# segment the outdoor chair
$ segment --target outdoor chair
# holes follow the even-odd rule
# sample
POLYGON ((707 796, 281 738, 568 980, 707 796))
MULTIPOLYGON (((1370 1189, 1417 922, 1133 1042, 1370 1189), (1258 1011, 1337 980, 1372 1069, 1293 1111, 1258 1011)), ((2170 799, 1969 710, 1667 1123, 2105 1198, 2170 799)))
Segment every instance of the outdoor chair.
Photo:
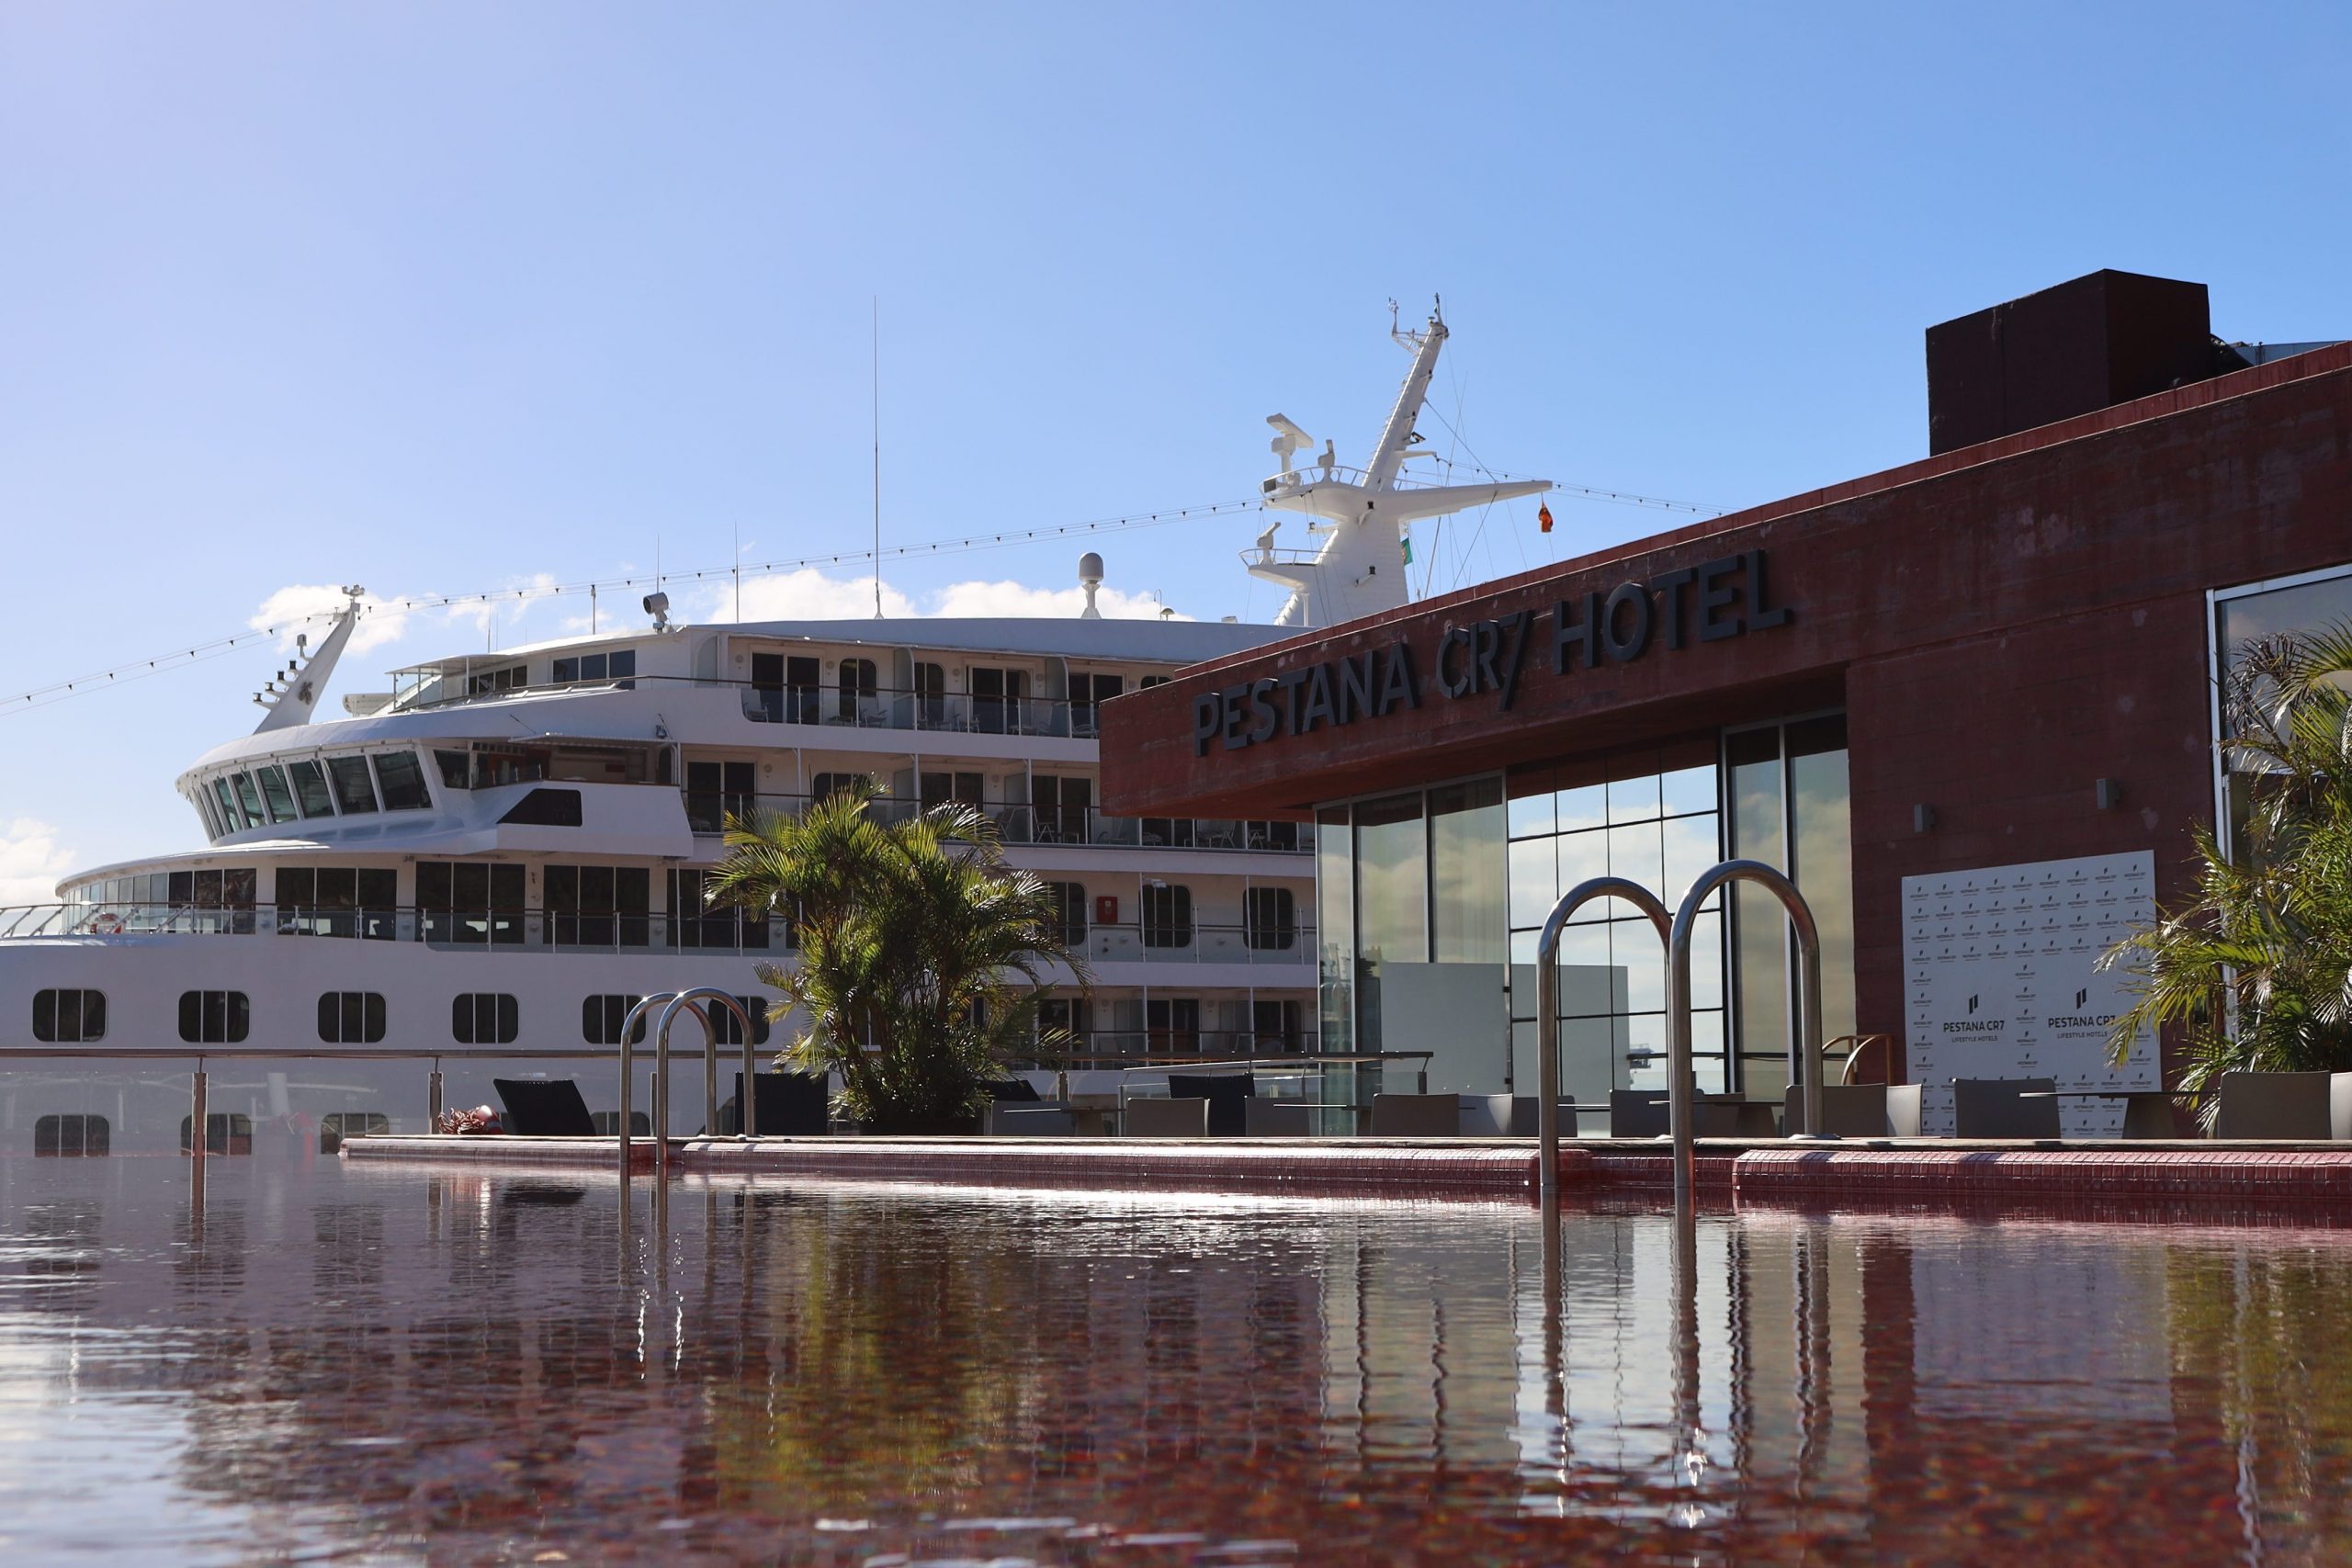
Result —
POLYGON ((1077 1119, 1069 1106, 1056 1102, 1029 1101, 1009 1099, 991 1103, 983 1126, 989 1135, 1075 1136, 1077 1119))
POLYGON ((501 1123, 507 1134, 529 1136, 594 1137, 595 1124, 575 1081, 571 1078, 512 1080, 494 1077, 493 1086, 505 1110, 501 1123))
POLYGON ((1375 1137, 1453 1137, 1460 1134, 1461 1108, 1459 1094, 1374 1094, 1371 1134, 1375 1137))
POLYGON ((1245 1073, 1234 1074, 1169 1074, 1166 1081, 1170 1099, 1203 1099, 1208 1102, 1207 1134, 1217 1137, 1238 1137, 1248 1134, 1247 1102, 1255 1097, 1254 1074, 1245 1073))
POLYGON ((1886 1085, 1886 1106, 1890 1137, 1915 1138, 1922 1135, 1922 1086, 1916 1084, 1886 1085))
POLYGON ((1140 1138, 1204 1138, 1207 1136, 1210 1101, 1204 1098, 1168 1099, 1128 1099, 1124 1105, 1123 1136, 1140 1138))
MULTIPOLYGON (((815 1136, 827 1134, 830 1125, 830 1091, 824 1075, 781 1072, 756 1075, 756 1134, 761 1136, 815 1136)), ((741 1103, 742 1074, 735 1073, 735 1096, 721 1106, 718 1120, 722 1134, 732 1135, 741 1131, 737 1109, 741 1103)))
POLYGON ((2057 1140, 2063 1135, 2053 1078, 2041 1077, 2011 1079, 1953 1079, 1952 1084, 1956 1136, 1970 1139, 2025 1139, 2057 1140))
MULTIPOLYGON (((1883 1137, 1891 1135, 1889 1085, 1878 1084, 1825 1084, 1822 1088, 1822 1127, 1810 1130, 1836 1137, 1883 1137)), ((1782 1111, 1784 1127, 1794 1133, 1801 1126, 1803 1089, 1792 1084, 1785 1089, 1782 1111)))
POLYGON ((1668 1091, 1662 1089, 1611 1089, 1609 1100, 1611 1138, 1647 1138, 1664 1136, 1669 1132, 1668 1091))
MULTIPOLYGON (((1498 1095, 1464 1097, 1464 1131, 1474 1134, 1517 1138, 1539 1136, 1539 1100, 1535 1095, 1498 1095)), ((1576 1106, 1563 1101, 1559 1110, 1559 1135, 1571 1138, 1578 1135, 1576 1106)))
POLYGON ((1311 1109, 1305 1103, 1253 1096, 1243 1102, 1246 1113, 1245 1134, 1251 1137, 1306 1138, 1313 1135, 1311 1109))
POLYGON ((2352 1136, 2352 1074, 2320 1072, 2228 1072, 2221 1076, 2212 1136, 2216 1139, 2342 1140, 2352 1136))

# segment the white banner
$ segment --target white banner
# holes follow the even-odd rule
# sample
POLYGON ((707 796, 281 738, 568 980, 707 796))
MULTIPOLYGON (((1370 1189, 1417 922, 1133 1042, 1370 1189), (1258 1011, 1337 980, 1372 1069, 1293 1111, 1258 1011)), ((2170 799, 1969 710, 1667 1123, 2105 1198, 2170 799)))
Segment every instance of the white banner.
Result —
MULTIPOLYGON (((1910 1078, 1923 1086, 1923 1132, 1951 1134, 1952 1078, 2050 1077, 2062 1089, 2156 1089, 2162 1087, 2153 1035, 2144 1029, 2120 1066, 2108 1060, 2109 1027, 2130 1004, 2122 970, 2097 971, 2098 955, 2154 914, 2153 854, 2146 852, 1989 868, 1903 879, 1907 1007, 1906 1063, 1910 1078)), ((2120 1131, 2125 1103, 2120 1100, 2061 1099, 2062 1126, 2069 1136, 2113 1136, 2120 1131)))

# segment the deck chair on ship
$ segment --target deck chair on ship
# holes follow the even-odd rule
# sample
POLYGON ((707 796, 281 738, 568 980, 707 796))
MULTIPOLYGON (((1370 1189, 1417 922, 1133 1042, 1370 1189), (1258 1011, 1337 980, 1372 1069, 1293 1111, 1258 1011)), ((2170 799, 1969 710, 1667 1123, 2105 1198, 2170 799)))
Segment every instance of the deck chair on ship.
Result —
POLYGON ((574 1079, 514 1079, 493 1078, 493 1086, 505 1111, 501 1122, 506 1134, 529 1136, 595 1136, 595 1124, 574 1079))

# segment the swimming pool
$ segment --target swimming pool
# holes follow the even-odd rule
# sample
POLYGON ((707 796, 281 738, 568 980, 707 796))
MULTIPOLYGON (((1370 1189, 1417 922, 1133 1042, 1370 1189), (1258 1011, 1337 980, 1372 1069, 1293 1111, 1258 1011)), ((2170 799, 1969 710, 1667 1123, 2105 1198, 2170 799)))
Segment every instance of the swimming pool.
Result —
POLYGON ((2233 1227, 1878 1214, 1703 1213, 1689 1232, 1645 1206, 1572 1207, 1562 1219, 1552 1284, 1538 1213, 1512 1204, 1220 1199, 1198 1194, 1029 1193, 790 1180, 686 1179, 657 1209, 640 1183, 625 1238, 612 1182, 210 1159, 199 1201, 183 1159, 0 1160, 0 1552, 16 1562, 104 1551, 114 1561, 1016 1562, 1114 1563, 1565 1560, 1588 1554, 1680 1562, 2331 1559, 2352 1545, 2352 1235, 2317 1223, 2233 1227))

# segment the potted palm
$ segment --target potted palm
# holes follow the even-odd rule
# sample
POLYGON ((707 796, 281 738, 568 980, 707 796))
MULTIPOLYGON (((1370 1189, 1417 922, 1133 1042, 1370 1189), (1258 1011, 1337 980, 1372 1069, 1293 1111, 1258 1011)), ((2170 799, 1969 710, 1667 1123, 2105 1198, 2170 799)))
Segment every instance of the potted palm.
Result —
POLYGON ((800 1014, 806 1026, 777 1060, 797 1071, 839 1074, 842 1086, 835 1109, 870 1132, 961 1133, 978 1131, 992 1082, 1002 1078, 1014 1060, 1057 1056, 1070 1044, 1065 1032, 1037 1030, 1047 966, 1062 966, 1087 985, 1084 962, 1065 944, 1058 906, 1039 878, 1006 865, 995 825, 975 807, 945 804, 897 821, 883 821, 871 807, 878 792, 869 785, 833 794, 797 817, 765 812, 727 819, 727 852, 711 880, 709 899, 792 922, 801 962, 792 970, 763 963, 755 972, 781 996, 773 1015, 800 1014))

